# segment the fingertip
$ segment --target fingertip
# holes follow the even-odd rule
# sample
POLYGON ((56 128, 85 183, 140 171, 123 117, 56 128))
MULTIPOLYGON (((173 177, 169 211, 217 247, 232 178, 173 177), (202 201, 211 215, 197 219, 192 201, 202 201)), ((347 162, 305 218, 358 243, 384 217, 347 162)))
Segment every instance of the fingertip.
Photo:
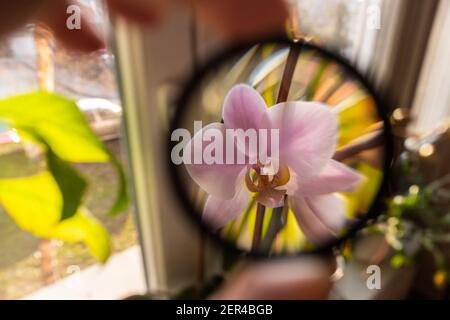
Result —
POLYGON ((120 16, 130 21, 146 26, 152 26, 161 24, 163 13, 163 7, 158 1, 158 4, 140 1, 107 0, 108 7, 110 8, 111 12, 120 16))
POLYGON ((229 41, 236 42, 246 41, 268 35, 281 34, 285 28, 285 23, 288 17, 288 10, 284 0, 248 0, 244 1, 238 0, 230 0, 224 1, 220 0, 196 1, 195 10, 203 21, 220 33, 223 37, 229 41))
POLYGON ((67 32, 64 31, 60 32, 56 32, 55 35, 60 42, 67 48, 71 50, 74 50, 88 53, 100 50, 104 50, 106 48, 106 44, 105 40, 100 33, 96 31, 91 27, 85 27, 87 28, 76 30, 70 30, 67 32))
POLYGON ((76 23, 72 25, 69 20, 70 16, 67 12, 67 9, 73 2, 59 1, 51 2, 48 6, 44 7, 40 13, 36 18, 38 22, 43 24, 50 28, 56 39, 61 44, 68 49, 83 52, 91 52, 103 49, 107 46, 104 37, 100 31, 96 29, 95 24, 91 22, 93 15, 89 9, 81 5, 79 6, 81 10, 78 14, 80 15, 79 19, 80 22, 77 26, 76 23))

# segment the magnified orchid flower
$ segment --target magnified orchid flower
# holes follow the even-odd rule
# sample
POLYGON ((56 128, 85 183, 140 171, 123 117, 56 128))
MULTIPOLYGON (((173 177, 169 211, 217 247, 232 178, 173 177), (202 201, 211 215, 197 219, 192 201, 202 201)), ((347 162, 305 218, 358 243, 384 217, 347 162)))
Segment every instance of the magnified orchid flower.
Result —
MULTIPOLYGON (((218 228, 235 219, 246 210, 252 196, 260 204, 270 208, 282 207, 287 201, 307 239, 314 243, 320 243, 341 231, 346 226, 345 205, 337 192, 349 191, 356 187, 362 176, 357 172, 343 164, 332 159, 336 149, 339 125, 336 115, 325 105, 315 102, 292 101, 277 104, 269 108, 259 93, 248 85, 238 84, 231 89, 225 99, 223 107, 223 123, 212 123, 197 132, 185 147, 184 152, 188 154, 196 150, 202 152, 210 145, 203 139, 207 131, 213 129, 222 133, 224 137, 227 129, 257 130, 266 129, 277 129, 279 134, 279 142, 277 155, 279 164, 276 172, 265 174, 264 165, 257 159, 251 163, 239 164, 213 163, 189 164, 185 163, 188 173, 199 186, 209 194, 203 210, 203 220, 213 227, 218 228)), ((236 152, 246 152, 246 159, 254 159, 255 155, 239 147, 239 140, 236 144, 236 152)))

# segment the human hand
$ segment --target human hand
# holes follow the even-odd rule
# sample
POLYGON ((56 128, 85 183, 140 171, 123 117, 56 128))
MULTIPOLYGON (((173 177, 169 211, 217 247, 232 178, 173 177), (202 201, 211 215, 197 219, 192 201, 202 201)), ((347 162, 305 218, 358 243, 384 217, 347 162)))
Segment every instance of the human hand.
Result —
MULTIPOLYGON (((199 16, 200 20, 227 38, 234 40, 241 40, 267 33, 276 33, 282 31, 287 17, 287 10, 284 0, 226 0, 138 0, 105 0, 113 14, 121 15, 130 21, 151 27, 157 27, 163 20, 171 6, 184 6, 187 10, 192 9, 199 16)), ((0 0, 0 36, 10 32, 28 22, 39 22, 48 26, 53 32, 56 38, 66 47, 86 52, 94 51, 104 47, 104 40, 91 22, 92 14, 88 8, 81 5, 75 0, 16 0, 12 2, 8 0, 0 0), (82 29, 67 29, 66 24, 68 16, 67 7, 74 4, 80 5, 82 29)))
POLYGON ((232 300, 308 300, 327 299, 329 295, 332 285, 330 278, 332 273, 331 264, 317 258, 302 257, 294 259, 277 259, 264 262, 247 262, 237 267, 229 278, 209 299, 232 300))

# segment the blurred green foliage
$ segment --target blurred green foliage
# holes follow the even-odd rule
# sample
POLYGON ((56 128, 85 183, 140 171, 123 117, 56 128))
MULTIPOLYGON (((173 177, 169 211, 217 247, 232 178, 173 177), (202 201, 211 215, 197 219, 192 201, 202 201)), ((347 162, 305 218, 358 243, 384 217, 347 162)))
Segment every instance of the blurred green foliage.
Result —
POLYGON ((110 241, 108 233, 97 219, 93 218, 82 204, 87 185, 85 178, 70 163, 81 162, 85 163, 92 162, 104 163, 109 162, 116 168, 119 184, 115 202, 110 210, 110 214, 114 215, 124 210, 128 205, 128 198, 124 173, 120 164, 96 136, 74 101, 51 93, 41 91, 0 100, 0 122, 17 131, 21 139, 21 143, 31 143, 45 155, 45 166, 38 171, 28 172, 20 172, 15 176, 0 176, 0 203, 20 227, 36 236, 44 238, 53 238, 71 242, 84 242, 96 258, 103 263, 110 255, 110 241))

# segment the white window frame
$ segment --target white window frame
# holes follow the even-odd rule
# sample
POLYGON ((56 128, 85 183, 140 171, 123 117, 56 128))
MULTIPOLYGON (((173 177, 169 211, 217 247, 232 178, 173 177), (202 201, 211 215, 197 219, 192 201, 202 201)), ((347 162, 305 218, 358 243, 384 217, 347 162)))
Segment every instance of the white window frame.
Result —
POLYGON ((203 53, 206 48, 192 48, 193 17, 185 9, 174 6, 163 24, 151 30, 138 28, 136 25, 130 24, 118 17, 115 23, 115 49, 125 117, 126 137, 134 189, 134 200, 149 293, 166 298, 221 271, 221 251, 205 238, 193 224, 183 210, 168 179, 170 179, 166 155, 166 141, 171 104, 169 99, 193 69, 193 63, 200 58, 192 55, 203 53))

